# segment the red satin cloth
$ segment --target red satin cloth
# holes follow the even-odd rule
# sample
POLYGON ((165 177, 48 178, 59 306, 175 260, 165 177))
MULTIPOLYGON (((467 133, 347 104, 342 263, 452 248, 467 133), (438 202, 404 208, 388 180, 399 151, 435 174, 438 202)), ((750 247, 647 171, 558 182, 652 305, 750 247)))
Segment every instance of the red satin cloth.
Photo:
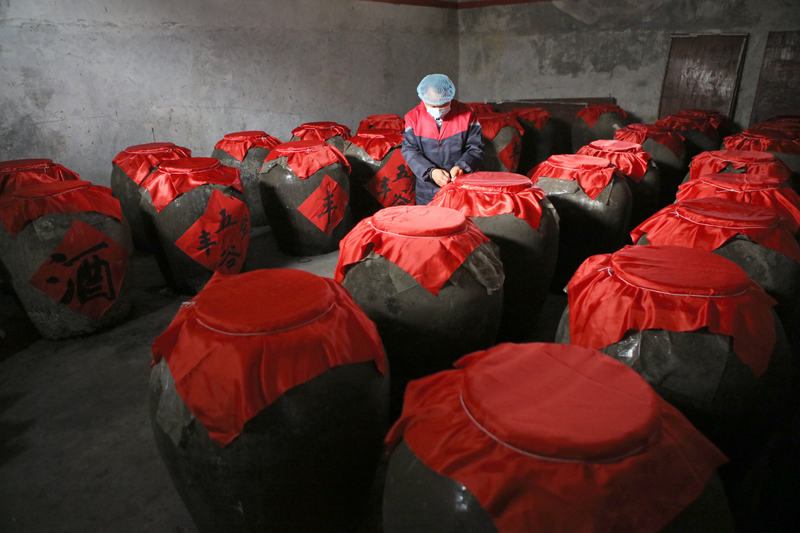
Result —
POLYGON ((593 141, 578 150, 576 154, 602 158, 609 161, 623 174, 635 182, 640 182, 647 170, 647 166, 651 156, 643 150, 640 144, 630 142, 606 139, 593 141))
POLYGON ((711 123, 715 129, 719 129, 720 126, 727 124, 728 120, 724 114, 714 110, 702 109, 688 109, 677 112, 671 116, 675 117, 690 117, 705 120, 711 123))
POLYGON ((373 361, 381 373, 386 374, 385 355, 375 326, 355 303, 344 288, 331 280, 295 269, 268 269, 232 276, 215 274, 199 294, 183 305, 169 326, 152 344, 153 364, 165 359, 175 380, 176 390, 194 415, 207 429, 212 440, 220 446, 226 446, 243 431, 244 424, 288 390, 310 380, 331 368, 346 364, 373 361))
POLYGON ((117 165, 135 184, 141 185, 143 180, 157 167, 163 162, 191 157, 191 150, 176 145, 170 142, 157 142, 128 147, 117 155, 113 160, 113 164, 117 165))
POLYGON ((235 168, 221 165, 218 160, 213 158, 197 157, 164 162, 142 182, 141 186, 149 191, 154 206, 158 213, 178 196, 200 186, 208 184, 217 184, 230 186, 241 192, 240 170, 235 168))
POLYGON ((26 159, 0 162, 0 198, 11 193, 17 188, 25 185, 53 181, 81 180, 78 174, 58 164, 54 164, 51 159, 26 159))
POLYGON ((337 135, 346 140, 350 137, 351 133, 349 127, 333 122, 310 122, 302 125, 292 130, 292 135, 300 140, 306 141, 313 140, 318 140, 325 141, 337 135))
POLYGON ((674 115, 656 121, 655 125, 666 130, 675 131, 684 131, 689 130, 700 131, 710 138, 714 138, 717 133, 718 128, 710 119, 699 116, 678 116, 674 115))
POLYGON ((319 185, 313 193, 309 195, 297 209, 302 214, 313 224, 327 235, 331 234, 344 217, 349 198, 347 193, 336 181, 326 174, 319 185))
POLYGON ((415 192, 416 180, 400 150, 395 150, 382 168, 376 173, 374 177, 364 184, 364 188, 384 207, 389 207, 399 205, 416 205, 416 196, 415 192))
POLYGON ((512 213, 517 218, 525 220, 533 230, 538 230, 541 221, 542 211, 540 202, 546 195, 539 187, 533 185, 530 179, 520 174, 497 172, 476 172, 469 174, 465 174, 441 188, 429 205, 448 208, 457 210, 467 217, 489 217, 512 213))
POLYGON ((508 113, 503 112, 499 113, 491 112, 493 113, 481 113, 477 114, 478 121, 481 125, 482 133, 485 138, 490 140, 494 139, 501 129, 506 126, 515 128, 520 135, 524 134, 524 130, 517 120, 508 113))
POLYGON ((405 126, 403 118, 395 114, 378 114, 368 116, 360 122, 357 132, 358 133, 372 129, 388 129, 402 134, 405 128, 405 126))
POLYGON ((490 104, 481 102, 470 102, 465 104, 470 107, 477 114, 488 114, 497 112, 490 104))
POLYGON ((578 269, 568 285, 570 317, 570 338, 572 344, 598 349, 620 341, 628 330, 662 329, 672 331, 693 331, 706 326, 712 332, 732 336, 734 351, 757 378, 767 369, 775 341, 774 319, 770 308, 777 303, 734 262, 706 251, 680 246, 654 246, 627 246, 618 252, 589 257, 578 269))
POLYGON ((752 128, 731 136, 727 137, 723 140, 725 148, 729 150, 742 150, 769 151, 790 154, 800 154, 800 137, 791 130, 784 130, 765 126, 761 128, 752 128))
POLYGON ((649 243, 653 245, 677 245, 709 251, 714 251, 739 234, 744 235, 763 246, 778 251, 800 263, 800 245, 775 210, 743 202, 718 198, 700 198, 676 203, 664 208, 634 229, 631 233, 632 240, 636 244, 645 233, 649 243))
POLYGON ((618 105, 608 104, 606 105, 590 105, 582 109, 576 113, 576 117, 583 119, 590 128, 593 127, 596 122, 602 114, 609 113, 615 113, 619 115, 624 119, 627 119, 628 113, 618 105))
POLYGON ((542 129, 546 123, 550 120, 551 116, 547 111, 541 108, 526 108, 522 109, 515 109, 508 112, 508 114, 517 119, 524 119, 532 122, 537 129, 542 129))
POLYGON ((362 130, 354 136, 349 138, 348 142, 360 147, 374 160, 381 161, 392 148, 402 145, 403 139, 403 134, 387 129, 376 129, 362 130))
POLYGON ((540 177, 577 181, 580 187, 591 199, 595 199, 611 181, 617 170, 609 160, 585 155, 561 154, 551 156, 529 172, 528 176, 535 185, 540 177))
POLYGON ((335 273, 335 281, 343 282, 348 266, 359 262, 372 251, 395 264, 416 279, 418 283, 435 296, 451 276, 475 248, 489 240, 473 223, 458 211, 430 205, 388 207, 381 210, 371 217, 360 221, 352 231, 345 236, 340 243, 340 253, 335 273))
POLYGON ((639 144, 643 144, 645 140, 650 139, 667 147, 679 158, 683 156, 685 149, 684 140, 681 135, 673 131, 664 130, 652 124, 648 124, 634 123, 620 129, 615 132, 615 139, 625 141, 633 142, 639 144))
POLYGON ((704 175, 680 185, 676 197, 679 202, 696 198, 713 197, 742 201, 760 206, 768 207, 776 210, 793 233, 797 233, 800 228, 800 196, 792 189, 776 178, 757 174, 720 173, 704 175))
POLYGON ((768 152, 756 151, 724 150, 703 152, 694 157, 690 166, 690 179, 694 180, 705 174, 715 174, 720 172, 728 166, 738 170, 744 169, 747 174, 762 174, 776 179, 784 183, 791 175, 792 171, 784 162, 776 158, 774 154, 768 152))
POLYGON ((660 531, 701 494, 715 469, 727 459, 673 407, 660 398, 638 374, 621 363, 594 350, 569 345, 508 343, 468 355, 455 363, 456 369, 410 382, 406 390, 403 413, 386 438, 386 446, 391 452, 402 439, 426 467, 467 487, 492 519, 499 533, 541 532, 556 533, 588 533, 615 531, 646 533, 660 531))
POLYGON ((791 124, 800 125, 800 115, 779 115, 771 118, 763 122, 762 124, 787 123, 791 124))
POLYGON ((109 188, 93 185, 89 182, 76 180, 37 183, 20 187, 0 200, 0 219, 10 235, 14 236, 24 229, 27 223, 41 216, 53 213, 76 213, 90 211, 98 212, 122 221, 122 214, 119 201, 113 197, 109 188))
POLYGON ((225 134, 223 139, 215 145, 215 149, 221 149, 236 159, 241 162, 245 158, 247 151, 254 147, 259 147, 271 150, 282 142, 280 140, 262 131, 245 131, 225 134))
POLYGON ((280 144, 273 149, 264 163, 280 158, 285 157, 289 168, 301 179, 306 179, 322 168, 338 163, 345 167, 349 176, 351 168, 344 155, 338 149, 319 140, 310 141, 292 141, 280 144))

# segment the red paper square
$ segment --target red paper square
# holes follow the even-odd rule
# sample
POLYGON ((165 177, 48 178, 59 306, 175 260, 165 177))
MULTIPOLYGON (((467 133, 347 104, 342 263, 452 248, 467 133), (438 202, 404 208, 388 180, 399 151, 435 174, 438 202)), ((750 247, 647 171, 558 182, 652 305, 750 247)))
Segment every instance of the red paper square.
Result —
POLYGON ((499 152, 498 156, 500 160, 506 168, 508 172, 516 172, 519 162, 521 150, 521 136, 514 134, 512 140, 504 149, 499 152))
POLYGON ((100 318, 116 300, 129 263, 129 253, 121 245, 99 230, 79 220, 75 220, 58 246, 28 281, 54 300, 63 304, 75 311, 96 320, 100 318))
POLYGON ((320 185, 297 209, 328 236, 334 229, 343 218, 348 202, 348 196, 338 183, 326 174, 320 185))
POLYGON ((412 205, 416 204, 415 193, 415 177, 411 172, 399 149, 393 153, 385 166, 369 181, 363 186, 384 208, 398 205, 412 205))
POLYGON ((215 189, 212 194, 205 212, 174 244, 193 259, 210 270, 226 274, 235 274, 239 273, 245 260, 249 244, 250 230, 249 210, 243 202, 235 198, 229 197, 215 189))

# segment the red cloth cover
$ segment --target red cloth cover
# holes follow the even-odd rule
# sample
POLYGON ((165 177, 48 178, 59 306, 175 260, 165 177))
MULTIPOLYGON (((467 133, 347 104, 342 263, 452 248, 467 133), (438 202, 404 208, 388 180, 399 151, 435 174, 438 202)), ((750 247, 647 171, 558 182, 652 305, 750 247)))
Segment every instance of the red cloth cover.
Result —
POLYGON ((723 141, 725 148, 729 150, 742 150, 769 151, 790 154, 800 154, 800 137, 789 130, 783 130, 765 126, 757 129, 753 128, 725 138, 723 141))
POLYGON ((221 165, 218 160, 213 158, 197 157, 164 162, 140 184, 149 191, 154 206, 158 213, 178 196, 200 186, 208 184, 217 184, 230 186, 241 192, 240 170, 235 168, 221 165))
POLYGON ((572 344, 599 349, 620 341, 628 330, 662 329, 672 331, 693 331, 706 326, 711 332, 732 336, 734 351, 757 378, 767 369, 775 341, 774 321, 771 308, 776 302, 734 262, 706 251, 680 246, 627 246, 618 252, 589 257, 578 269, 568 285, 570 317, 570 338, 572 344))
POLYGON ((157 142, 128 147, 117 155, 113 160, 113 164, 117 165, 135 184, 141 185, 143 180, 157 167, 163 162, 191 157, 191 150, 176 145, 170 142, 157 142))
POLYGON ((327 235, 331 234, 344 217, 349 198, 346 192, 336 181, 326 174, 319 186, 298 208, 305 217, 327 235))
POLYGON ((602 114, 609 113, 615 113, 619 115, 624 119, 627 119, 628 113, 618 105, 608 104, 605 105, 599 104, 597 105, 590 105, 582 109, 576 113, 576 117, 583 119, 590 128, 593 127, 596 122, 602 114))
POLYGON ((477 114, 491 113, 495 113, 496 111, 490 104, 482 102, 471 102, 469 103, 464 103, 468 106, 477 114))
POLYGON ((119 201, 111 195, 111 190, 106 187, 93 185, 89 182, 76 180, 37 183, 20 187, 0 200, 0 219, 11 237, 22 231, 27 223, 39 217, 52 213, 76 213, 90 211, 98 212, 122 221, 122 214, 119 201))
POLYGON ((723 125, 727 124, 728 121, 726 115, 715 110, 701 109, 688 109, 677 112, 671 116, 681 118, 686 117, 695 118, 710 122, 714 129, 718 129, 723 125))
POLYGON ((762 124, 785 123, 800 125, 800 115, 779 115, 771 118, 763 122, 762 124))
POLYGON ((383 129, 369 129, 360 132, 356 135, 348 139, 348 142, 360 147, 375 161, 381 161, 391 149, 402 145, 403 139, 403 134, 391 130, 383 129))
POLYGON ((247 151, 254 147, 259 147, 271 150, 282 142, 280 140, 262 131, 245 131, 225 134, 223 139, 215 145, 215 149, 221 149, 236 159, 241 162, 245 158, 247 151))
POLYGON ((28 184, 52 181, 81 180, 78 174, 58 164, 54 164, 51 159, 26 159, 0 162, 0 197, 11 193, 14 189, 28 184))
POLYGON ((118 296, 129 261, 129 253, 125 248, 102 232, 79 220, 74 220, 69 229, 57 247, 29 280, 32 285, 54 300, 96 321, 112 306, 118 296))
POLYGON ((333 122, 314 122, 306 123, 292 130, 292 135, 300 140, 306 141, 311 140, 318 140, 325 141, 337 135, 346 140, 350 137, 351 133, 349 127, 333 122))
POLYGON ((539 164, 529 172, 528 176, 535 185, 540 177, 577 181, 582 190, 592 199, 596 198, 611 181, 617 170, 609 160, 585 155, 559 154, 550 157, 539 164))
POLYGON ((375 115, 371 115, 360 121, 357 133, 361 133, 373 129, 388 129, 402 134, 405 128, 404 122, 403 118, 395 114, 379 114, 375 115))
POLYGON ((288 390, 310 380, 331 368, 345 364, 373 361, 381 373, 386 374, 385 356, 376 328, 342 286, 331 280, 295 269, 271 269, 254 271, 234 276, 215 274, 199 294, 183 305, 167 329, 152 344, 154 365, 164 357, 174 378, 176 390, 194 415, 207 429, 212 440, 220 446, 226 446, 243 431, 244 424, 288 390))
POLYGON ((675 131, 682 131, 689 130, 700 131, 710 138, 714 138, 718 128, 713 125, 712 121, 703 117, 693 116, 670 116, 656 121, 655 125, 666 130, 675 131))
POLYGON ((482 129, 482 133, 485 138, 490 140, 494 139, 501 129, 506 126, 515 128, 520 135, 524 134, 524 130, 516 119, 508 113, 503 112, 497 113, 494 112, 490 113, 479 113, 477 117, 482 129))
POLYGON ((709 251, 714 251, 739 234, 744 235, 761 245, 779 252, 800 263, 800 245, 784 224, 778 213, 772 209, 738 201, 719 198, 700 198, 676 203, 664 208, 634 229, 631 233, 632 240, 636 244, 645 233, 649 243, 653 245, 677 245, 709 251))
POLYGON ((741 201, 771 208, 777 211, 791 231, 796 234, 800 227, 800 197, 794 190, 782 183, 779 179, 757 174, 720 173, 704 175, 680 185, 676 197, 679 202, 696 198, 715 197, 741 201))
POLYGON ((336 148, 318 140, 310 141, 292 141, 280 144, 273 149, 265 161, 265 163, 281 157, 286 157, 288 166, 301 179, 306 179, 322 168, 338 163, 345 167, 348 174, 350 173, 350 166, 343 154, 336 148))
POLYGON ((498 172, 477 172, 469 174, 465 174, 441 188, 429 205, 454 209, 469 217, 489 217, 512 213, 518 218, 525 220, 533 230, 537 230, 541 221, 542 211, 540 201, 545 197, 545 193, 525 176, 518 174, 498 172))
POLYGON ((416 201, 415 187, 416 179, 404 158, 401 149, 396 149, 385 165, 363 186, 384 208, 398 205, 415 205, 416 201))
POLYGON ((784 162, 775 157, 775 155, 767 152, 757 151, 723 150, 703 152, 694 157, 690 166, 690 179, 694 180, 705 174, 715 174, 720 172, 728 166, 738 169, 745 169, 745 173, 766 175, 784 182, 791 176, 792 171, 784 162))
POLYGON ((638 374, 621 363, 594 350, 571 345, 506 343, 468 355, 455 363, 456 369, 410 382, 406 390, 403 414, 385 439, 389 451, 402 439, 426 467, 465 486, 478 500, 501 533, 539 532, 558 533, 587 533, 617 531, 645 533, 660 531, 702 493, 714 470, 727 459, 673 407, 659 397, 638 374))
POLYGON ((683 156, 685 149, 684 140, 682 136, 674 131, 664 130, 652 124, 648 124, 634 123, 620 129, 615 132, 615 139, 639 144, 643 144, 645 140, 650 139, 667 147, 679 158, 683 156))
POLYGON ((623 141, 602 139, 593 141, 578 150, 577 155, 585 155, 602 158, 611 162, 623 174, 638 183, 646 173, 648 163, 651 157, 648 153, 643 150, 640 144, 623 141))
POLYGON ((515 109, 508 112, 512 117, 519 119, 524 119, 532 122, 537 129, 542 129, 546 123, 550 120, 551 116, 547 111, 541 108, 526 108, 522 109, 515 109))
POLYGON ((353 230, 340 241, 340 253, 335 273, 335 279, 340 282, 344 279, 348 266, 359 262, 372 251, 392 262, 415 278, 419 284, 436 296, 453 273, 473 250, 489 240, 474 224, 458 211, 429 205, 391 207, 380 210, 374 215, 359 222, 353 230))

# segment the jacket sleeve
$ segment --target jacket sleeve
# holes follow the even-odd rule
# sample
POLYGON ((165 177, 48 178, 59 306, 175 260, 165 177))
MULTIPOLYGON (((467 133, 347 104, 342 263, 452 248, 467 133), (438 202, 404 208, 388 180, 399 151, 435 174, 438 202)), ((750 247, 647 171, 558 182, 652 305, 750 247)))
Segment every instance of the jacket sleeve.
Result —
POLYGON ((411 126, 406 125, 401 151, 403 157, 414 174, 420 179, 432 182, 431 173, 437 166, 426 158, 422 151, 419 139, 411 126))
POLYGON ((470 113, 470 120, 462 156, 456 164, 458 166, 468 173, 477 171, 483 159, 484 154, 483 150, 484 146, 481 126, 474 112, 470 113))

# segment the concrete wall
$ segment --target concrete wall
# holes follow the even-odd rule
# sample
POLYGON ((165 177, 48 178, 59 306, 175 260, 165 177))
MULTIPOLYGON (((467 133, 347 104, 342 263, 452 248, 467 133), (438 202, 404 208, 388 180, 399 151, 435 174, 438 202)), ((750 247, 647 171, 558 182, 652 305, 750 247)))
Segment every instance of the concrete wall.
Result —
POLYGON ((605 96, 615 96, 620 105, 644 122, 653 122, 657 117, 662 83, 668 57, 671 33, 750 33, 734 120, 741 128, 748 125, 768 32, 800 30, 800 4, 794 0, 565 0, 559 1, 459 10, 460 32, 460 67, 459 88, 467 101, 506 99, 605 96))
POLYGON ((207 156, 225 132, 259 129, 288 141, 291 129, 304 122, 330 120, 356 128, 359 120, 370 113, 404 113, 418 103, 414 87, 428 72, 443 72, 458 79, 457 12, 450 10, 342 0, 21 0, 0 0, 0 160, 40 157, 51 158, 96 183, 108 185, 112 158, 129 145, 166 140, 192 149, 196 156, 207 156))

